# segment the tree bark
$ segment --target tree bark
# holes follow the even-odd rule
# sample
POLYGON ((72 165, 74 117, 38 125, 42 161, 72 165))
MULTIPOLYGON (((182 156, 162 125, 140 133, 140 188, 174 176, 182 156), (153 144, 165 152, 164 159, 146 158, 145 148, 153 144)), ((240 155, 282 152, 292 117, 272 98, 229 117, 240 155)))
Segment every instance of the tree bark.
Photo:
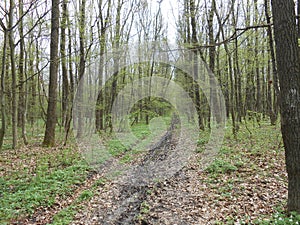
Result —
POLYGON ((16 150, 18 142, 17 123, 18 116, 17 113, 18 113, 17 108, 17 76, 16 72, 15 53, 15 47, 13 29, 13 24, 14 12, 15 5, 13 0, 10 0, 9 17, 9 35, 8 33, 9 39, 10 52, 11 66, 11 73, 12 81, 11 85, 12 97, 12 137, 13 139, 12 144, 12 148, 16 150))
POLYGON ((50 80, 49 85, 48 102, 47 115, 45 135, 44 137, 43 146, 54 146, 55 142, 55 130, 57 117, 56 113, 57 93, 58 66, 59 62, 58 57, 58 51, 59 29, 59 6, 60 0, 52 0, 51 21, 51 32, 50 55, 50 80))
POLYGON ((285 150, 286 165, 288 176, 288 211, 295 211, 300 213, 300 133, 300 81, 299 58, 295 9, 294 0, 272 0, 272 7, 274 22, 274 31, 276 46, 277 60, 280 89, 280 96, 281 128, 285 150))
MULTIPOLYGON (((193 49, 198 42, 197 37, 197 33, 196 14, 196 8, 194 0, 190 0, 190 13, 191 18, 190 22, 191 22, 192 35, 192 39, 193 49)), ((201 109, 200 94, 199 85, 196 83, 195 82, 194 87, 195 101, 196 109, 198 117, 198 124, 200 129, 203 130, 205 129, 202 116, 201 109)), ((193 56, 193 70, 194 80, 197 81, 199 78, 198 70, 199 68, 198 51, 196 48, 192 50, 193 56)))
POLYGON ((102 11, 102 0, 99 2, 100 20, 97 25, 98 25, 98 36, 100 44, 100 49, 99 70, 99 76, 98 74, 99 80, 98 84, 99 88, 99 92, 97 98, 96 115, 96 122, 95 120, 96 126, 96 130, 99 131, 104 129, 104 96, 103 82, 105 78, 104 75, 104 59, 106 48, 106 39, 108 24, 110 17, 111 4, 111 0, 108 0, 107 5, 108 3, 107 8, 106 15, 104 18, 102 11))
POLYGON ((0 150, 2 149, 4 138, 5 133, 6 129, 6 116, 5 105, 6 107, 5 100, 5 80, 6 68, 6 64, 7 54, 6 56, 7 48, 7 39, 8 33, 6 28, 2 22, 1 20, 0 23, 0 24, 4 31, 3 51, 1 52, 3 53, 1 63, 2 66, 1 71, 0 90, 0 95, 1 115, 1 119, 0 138, 0 150))
MULTIPOLYGON (((262 111, 262 103, 261 86, 260 75, 260 71, 259 48, 258 50, 261 40, 259 40, 259 35, 258 28, 255 28, 255 45, 254 49, 255 59, 255 66, 256 84, 256 112, 261 113, 262 111)), ((257 22, 259 19, 258 5, 257 0, 254 0, 254 12, 255 16, 254 17, 257 22)))
POLYGON ((67 68, 66 47, 66 37, 67 17, 67 0, 63 0, 62 7, 61 33, 60 38, 61 39, 60 43, 61 61, 62 82, 62 123, 66 132, 67 128, 68 130, 68 115, 69 109, 68 111, 69 105, 69 88, 68 73, 67 68))
MULTIPOLYGON (((20 43, 19 64, 19 82, 20 80, 19 89, 19 95, 18 116, 18 126, 21 127, 22 133, 22 138, 25 145, 29 144, 28 143, 26 133, 26 97, 27 99, 26 83, 23 82, 24 78, 24 51, 25 45, 23 27, 23 19, 21 18, 19 23, 19 29, 20 43)), ((19 0, 19 8, 20 18, 23 14, 23 4, 24 4, 23 0, 19 0)))
POLYGON ((83 98, 84 75, 85 73, 85 11, 86 1, 82 0, 80 6, 80 10, 79 31, 79 50, 80 54, 79 71, 79 84, 77 92, 78 92, 78 100, 80 104, 78 110, 78 121, 77 138, 81 138, 83 135, 84 125, 84 121, 83 119, 84 115, 83 98))
MULTIPOLYGON (((270 25, 267 29, 268 40, 269 42, 270 50, 272 65, 273 79, 273 83, 270 79, 269 87, 272 83, 274 85, 274 92, 273 109, 271 106, 270 116, 271 124, 274 125, 275 125, 277 120, 278 114, 279 91, 278 80, 278 76, 277 72, 275 55, 274 44, 273 35, 271 26, 270 25)), ((265 13, 267 24, 270 24, 271 22, 271 18, 269 14, 269 0, 265 0, 264 3, 265 13)))
MULTIPOLYGON (((230 94, 229 99, 230 105, 229 103, 231 116, 232 122, 232 132, 235 138, 239 129, 239 127, 238 123, 236 119, 236 115, 235 96, 235 84, 234 84, 233 63, 232 56, 227 43, 225 41, 224 46, 224 48, 226 53, 228 65, 228 73, 230 85, 230 94)), ((217 10, 216 11, 216 16, 218 21, 219 27, 220 25, 220 30, 223 40, 225 40, 225 33, 221 20, 220 16, 217 10)), ((230 3, 232 4, 231 7, 235 6, 234 5, 234 2, 230 3)), ((212 0, 214 1, 216 0, 212 0)))

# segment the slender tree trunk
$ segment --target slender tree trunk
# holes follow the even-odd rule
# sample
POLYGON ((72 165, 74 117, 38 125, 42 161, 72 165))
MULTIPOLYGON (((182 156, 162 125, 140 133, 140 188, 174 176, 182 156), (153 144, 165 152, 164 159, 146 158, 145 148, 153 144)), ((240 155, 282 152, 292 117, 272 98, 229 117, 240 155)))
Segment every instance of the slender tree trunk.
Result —
POLYGON ((300 133, 300 68, 296 23, 294 0, 272 0, 272 7, 274 22, 274 36, 275 34, 278 71, 280 86, 280 95, 281 127, 285 151, 286 165, 288 176, 288 210, 300 213, 300 133))
POLYGON ((48 102, 47 115, 45 135, 44 137, 43 146, 54 146, 55 142, 55 130, 57 119, 56 111, 57 97, 57 89, 58 67, 59 62, 58 57, 58 51, 59 29, 59 0, 52 0, 51 21, 51 32, 50 55, 50 80, 49 85, 48 102))
MULTIPOLYGON (((36 87, 37 83, 37 79, 33 76, 34 72, 34 53, 35 48, 33 39, 33 35, 30 35, 29 42, 28 51, 27 49, 28 55, 28 68, 29 66, 28 72, 29 76, 32 76, 29 81, 29 88, 28 90, 29 94, 28 105, 29 107, 28 120, 32 128, 34 125, 37 113, 36 112, 36 107, 37 97, 36 99, 37 94, 36 87)), ((36 66, 38 70, 39 59, 38 55, 36 58, 36 66)))
POLYGON ((100 43, 100 49, 99 70, 99 76, 98 74, 99 80, 98 84, 99 88, 99 92, 97 98, 97 105, 95 115, 96 113, 96 130, 99 131, 104 129, 104 95, 105 93, 103 87, 103 82, 105 78, 104 75, 104 59, 106 48, 106 34, 110 17, 111 4, 111 0, 108 1, 106 16, 104 17, 102 13, 102 0, 100 0, 99 4, 100 18, 100 23, 99 21, 97 25, 98 25, 99 34, 98 35, 100 43))
MULTIPOLYGON (((238 43, 238 38, 236 38, 234 42, 235 49, 234 52, 234 73, 235 93, 236 113, 236 118, 237 122, 241 122, 242 116, 244 116, 244 114, 242 111, 242 90, 241 85, 242 87, 241 80, 241 76, 242 76, 240 68, 239 48, 238 43)), ((233 10, 232 13, 233 26, 236 27, 237 27, 237 19, 239 14, 235 15, 235 10, 233 10)))
MULTIPOLYGON (((211 9, 210 9, 208 21, 209 39, 209 45, 211 46, 209 49, 209 65, 210 71, 209 75, 210 83, 210 110, 215 118, 214 118, 218 124, 221 122, 220 112, 218 99, 215 86, 216 85, 214 81, 215 66, 216 50, 214 36, 214 19, 216 4, 215 6, 215 1, 212 1, 211 5, 211 9), (215 109, 214 113, 211 109, 215 109)), ((209 124, 209 128, 211 122, 210 120, 211 116, 209 112, 208 118, 209 124)))
POLYGON ((297 22, 297 30, 298 32, 297 31, 298 35, 298 42, 299 44, 300 32, 300 0, 297 0, 297 19, 298 17, 297 22))
POLYGON ((72 41, 71 24, 70 19, 67 15, 66 17, 67 21, 68 39, 68 55, 69 59, 68 62, 68 66, 69 86, 69 90, 68 103, 66 116, 65 127, 65 136, 64 145, 66 145, 71 127, 72 117, 73 108, 74 92, 75 80, 74 82, 73 68, 72 63, 73 65, 72 54, 72 41))
MULTIPOLYGON (((112 78, 111 93, 111 98, 109 108, 109 112, 111 115, 111 112, 114 102, 116 98, 117 92, 117 84, 119 71, 120 59, 120 53, 116 53, 118 54, 114 54, 113 58, 114 64, 114 73, 115 73, 112 78)), ((115 26, 114 37, 113 43, 113 47, 115 50, 119 49, 120 45, 121 33, 120 34, 121 28, 121 13, 123 2, 124 1, 118 0, 117 6, 115 26)), ((112 133, 113 129, 112 119, 110 115, 108 118, 108 125, 110 129, 110 133, 111 131, 112 133)))
MULTIPOLYGON (((190 0, 190 7, 191 21, 192 37, 193 51, 192 49, 193 57, 193 70, 194 80, 197 81, 198 81, 199 77, 198 70, 199 70, 199 66, 198 51, 196 48, 196 46, 198 42, 197 38, 197 34, 196 13, 196 8, 194 0, 190 0)), ((200 94, 199 86, 196 82, 194 85, 195 102, 198 119, 198 124, 200 129, 202 130, 206 129, 204 127, 201 109, 200 94)))
POLYGON ((68 109, 70 105, 69 102, 69 84, 67 67, 66 46, 66 37, 67 17, 67 0, 63 0, 62 7, 61 31, 60 38, 60 45, 61 61, 62 81, 62 123, 66 132, 67 129, 68 121, 68 109))
MULTIPOLYGON (((21 19, 19 23, 19 29, 20 43, 19 64, 19 82, 20 80, 19 87, 19 95, 18 116, 18 126, 21 127, 22 133, 22 138, 25 145, 29 144, 28 143, 26 133, 26 104, 27 92, 25 91, 25 87, 26 83, 24 83, 24 50, 25 46, 23 34, 23 19, 21 19)), ((19 8, 20 18, 23 14, 23 0, 19 0, 19 8)))
MULTIPOLYGON (((230 110, 232 122, 232 131, 234 136, 236 137, 239 127, 237 122, 236 120, 235 101, 235 87, 234 80, 233 67, 232 62, 233 62, 231 53, 229 49, 228 45, 225 41, 224 46, 224 48, 226 53, 228 65, 228 73, 230 84, 230 93, 229 97, 230 103, 230 110)), ((216 15, 218 22, 221 31, 222 39, 225 40, 225 33, 222 24, 221 19, 219 14, 216 9, 216 15)), ((232 2, 232 8, 235 2, 232 2)), ((214 1, 216 0, 212 0, 214 1)))
POLYGON ((12 147, 14 149, 16 149, 18 144, 17 121, 18 117, 17 96, 17 76, 16 72, 15 53, 15 45, 14 40, 13 25, 14 11, 15 5, 13 0, 10 0, 9 19, 9 26, 10 30, 8 35, 9 35, 10 56, 11 60, 11 71, 12 81, 11 85, 12 91, 12 134, 13 138, 12 147))
POLYGON ((82 104, 83 104, 83 88, 85 80, 84 78, 85 68, 85 13, 86 1, 82 0, 80 6, 80 10, 79 31, 79 46, 80 44, 79 50, 80 54, 79 71, 79 76, 78 97, 79 106, 78 117, 77 138, 81 138, 83 136, 84 124, 84 108, 82 104))
MULTIPOLYGON (((270 82, 269 85, 273 84, 274 88, 274 94, 273 109, 272 109, 270 118, 272 126, 273 125, 275 125, 277 120, 278 114, 279 96, 279 91, 278 78, 276 64, 275 53, 274 46, 273 35, 271 25, 267 27, 267 33, 268 37, 270 50, 272 65, 273 78, 273 82, 270 82)), ((269 14, 269 0, 264 0, 265 15, 266 17, 267 24, 271 24, 271 18, 269 14)), ((268 80, 271 81, 271 80, 272 79, 268 80)))
MULTIPOLYGON (((260 66, 259 53, 258 46, 261 41, 259 38, 259 33, 257 27, 255 30, 255 45, 254 49, 255 59, 255 66, 256 84, 256 112, 261 113, 262 111, 262 99, 261 90, 260 71, 260 66)), ((254 3, 254 7, 255 21, 258 21, 258 13, 257 0, 255 0, 254 3)))
POLYGON ((6 68, 6 64, 7 54, 6 56, 7 49, 7 45, 8 33, 4 25, 1 20, 0 22, 2 29, 3 27, 4 33, 3 49, 2 54, 3 52, 1 63, 1 72, 0 89, 0 93, 1 117, 0 139, 0 151, 2 148, 4 139, 6 128, 6 114, 5 105, 6 107, 5 100, 5 80, 6 68))
MULTIPOLYGON (((268 57, 267 74, 267 100, 266 98, 267 102, 267 111, 271 121, 272 121, 272 118, 274 114, 272 104, 272 83, 273 83, 271 79, 271 61, 270 56, 268 53, 268 57)), ((272 125, 274 125, 273 123, 272 125)))

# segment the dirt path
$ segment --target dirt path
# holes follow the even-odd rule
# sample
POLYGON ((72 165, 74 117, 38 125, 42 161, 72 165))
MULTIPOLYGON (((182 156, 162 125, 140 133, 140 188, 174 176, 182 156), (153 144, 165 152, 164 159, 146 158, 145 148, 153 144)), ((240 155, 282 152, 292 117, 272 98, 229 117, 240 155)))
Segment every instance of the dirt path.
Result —
POLYGON ((147 206, 145 202, 147 196, 151 191, 151 189, 156 188, 165 177, 171 178, 178 169, 182 165, 176 161, 180 157, 184 157, 184 153, 180 156, 180 152, 175 152, 177 144, 180 138, 176 125, 177 120, 173 119, 170 127, 166 133, 161 138, 158 142, 153 145, 141 161, 136 161, 134 165, 119 178, 100 189, 99 188, 97 197, 92 200, 88 206, 88 212, 81 212, 77 214, 77 221, 73 224, 130 224, 139 223, 148 224, 142 219, 141 214, 147 210, 147 206))
POLYGON ((245 153, 248 157, 247 161, 254 164, 245 164, 236 171, 230 172, 211 178, 209 173, 200 167, 199 162, 201 155, 195 153, 184 167, 165 179, 152 180, 145 177, 155 173, 146 173, 141 166, 146 164, 165 160, 177 139, 168 137, 154 149, 150 150, 144 159, 124 176, 110 182, 99 188, 93 198, 83 206, 83 210, 78 212, 72 224, 99 224, 103 225, 132 224, 178 224, 186 225, 205 224, 215 224, 219 221, 237 224, 253 224, 256 219, 273 214, 274 209, 279 206, 286 197, 286 175, 284 165, 284 153, 273 151, 264 156, 245 153))

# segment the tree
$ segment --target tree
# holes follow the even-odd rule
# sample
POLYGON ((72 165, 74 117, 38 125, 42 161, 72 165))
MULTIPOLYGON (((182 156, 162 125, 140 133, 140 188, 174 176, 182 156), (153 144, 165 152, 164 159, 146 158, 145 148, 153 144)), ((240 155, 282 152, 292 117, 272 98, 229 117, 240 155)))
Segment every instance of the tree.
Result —
POLYGON ((66 37, 67 17, 67 4, 68 4, 66 0, 64 0, 62 4, 62 11, 61 28, 60 43, 61 61, 62 81, 62 123, 66 131, 68 128, 68 115, 69 109, 68 111, 69 105, 69 85, 68 78, 66 48, 66 37))
MULTIPOLYGON (((110 21, 109 22, 111 7, 111 0, 108 0, 107 5, 106 15, 104 17, 103 13, 104 9, 103 8, 103 4, 102 0, 100 0, 98 4, 99 4, 99 10, 100 14, 99 17, 99 21, 97 22, 98 30, 98 36, 100 44, 100 49, 99 70, 99 90, 102 90, 101 91, 98 96, 97 100, 96 117, 96 127, 97 131, 105 129, 104 128, 104 98, 103 94, 104 92, 102 89, 103 83, 105 78, 104 75, 104 56, 106 48, 106 44, 108 24, 110 21)), ((104 5, 106 4, 105 2, 104 5)))
POLYGON ((77 93, 78 91, 78 98, 80 105, 79 104, 78 118, 78 122, 77 127, 78 125, 77 134, 77 138, 81 138, 83 134, 84 120, 83 122, 84 112, 83 101, 84 95, 83 97, 84 77, 85 71, 86 55, 86 51, 85 40, 86 34, 85 30, 86 24, 85 26, 86 20, 86 2, 87 1, 84 0, 80 1, 80 7, 79 28, 79 53, 80 57, 79 61, 79 83, 77 93))
MULTIPOLYGON (((19 87, 18 118, 18 126, 21 127, 22 131, 22 136, 24 144, 27 145, 28 143, 26 135, 26 105, 27 91, 26 92, 27 86, 28 85, 23 82, 25 75, 24 67, 25 51, 24 31, 23 19, 20 19, 19 26, 20 42, 19 63, 19 70, 18 68, 19 74, 19 87)), ((20 17, 22 17, 23 13, 23 7, 24 3, 23 0, 19 0, 19 7, 20 17)))
MULTIPOLYGON (((267 32, 270 49, 270 53, 272 62, 273 80, 274 86, 274 98, 273 107, 272 109, 272 104, 270 90, 268 95, 269 97, 269 99, 267 104, 269 105, 269 111, 271 123, 273 125, 275 125, 277 120, 278 110, 278 105, 277 101, 279 93, 278 81, 276 63, 274 46, 273 35, 271 26, 268 26, 267 28, 267 32)), ((269 2, 270 1, 266 0, 264 2, 265 13, 267 24, 271 24, 271 18, 269 15, 269 2)), ((270 78, 269 80, 269 86, 271 85, 270 78)))
POLYGON ((58 50, 59 28, 59 0, 52 0, 51 21, 51 32, 50 55, 50 78, 49 89, 48 100, 47 117, 45 134, 43 144, 45 146, 54 146, 55 142, 55 130, 57 117, 56 114, 57 90, 58 67, 59 62, 58 57, 58 50))
POLYGON ((297 32, 295 10, 294 0, 272 0, 272 7, 274 22, 274 31, 276 47, 277 64, 280 88, 280 101, 281 123, 281 128, 285 150, 286 164, 288 176, 288 211, 295 211, 300 213, 300 133, 300 91, 299 56, 297 36, 297 32))
MULTIPOLYGON (((198 57, 198 51, 196 47, 194 46, 198 44, 197 33, 196 14, 196 6, 194 0, 190 0, 190 7, 191 21, 192 36, 191 34, 193 47, 194 49, 192 50, 193 56, 193 72, 194 80, 198 81, 197 80, 199 79, 198 68, 199 64, 198 57)), ((198 124, 200 129, 203 130, 204 130, 203 118, 202 119, 201 110, 200 94, 199 85, 195 84, 194 86, 195 100, 196 103, 195 103, 198 116, 198 124)))
POLYGON ((8 33, 10 50, 11 68, 11 74, 12 80, 11 84, 12 96, 12 131, 13 141, 12 146, 14 150, 17 146, 17 78, 16 71, 15 52, 15 48, 13 26, 14 26, 13 22, 15 5, 13 0, 10 0, 9 15, 9 35, 8 33))
POLYGON ((5 133, 6 129, 6 120, 5 101, 5 93, 4 95, 5 89, 5 81, 6 65, 7 55, 6 57, 7 46, 8 32, 6 27, 3 23, 1 19, 0 21, 0 25, 3 30, 4 33, 3 50, 1 62, 2 66, 1 67, 1 71, 0 90, 0 99, 1 115, 1 119, 0 138, 0 149, 2 149, 4 138, 5 133))

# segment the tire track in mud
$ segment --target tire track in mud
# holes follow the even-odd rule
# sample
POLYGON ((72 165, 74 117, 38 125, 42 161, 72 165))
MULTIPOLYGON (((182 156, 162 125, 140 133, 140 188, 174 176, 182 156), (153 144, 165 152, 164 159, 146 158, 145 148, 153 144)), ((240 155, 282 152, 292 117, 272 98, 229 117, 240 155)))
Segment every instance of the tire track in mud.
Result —
POLYGON ((150 171, 159 160, 161 162, 165 160, 176 145, 176 126, 179 122, 177 117, 173 116, 170 126, 168 130, 161 138, 158 142, 152 145, 150 149, 143 159, 139 164, 139 165, 128 171, 127 175, 120 184, 119 189, 118 201, 114 204, 119 206, 110 212, 97 222, 100 224, 118 224, 122 225, 138 223, 137 218, 140 212, 142 204, 146 198, 147 192, 149 185, 154 185, 149 182, 155 178, 157 174, 153 173, 155 171, 150 171))
POLYGON ((165 174, 167 168, 171 167, 171 164, 175 164, 180 153, 174 152, 178 143, 180 127, 177 126, 180 124, 179 118, 173 115, 170 127, 157 143, 152 145, 141 161, 140 161, 130 169, 119 179, 115 180, 108 184, 97 193, 98 196, 90 202, 88 207, 92 212, 85 211, 77 214, 77 221, 71 224, 101 224, 105 225, 116 224, 148 224, 147 222, 138 218, 142 209, 144 201, 147 199, 147 191, 154 188, 167 177, 168 179, 181 172, 179 170, 183 167, 180 163, 169 171, 169 174, 165 174))

